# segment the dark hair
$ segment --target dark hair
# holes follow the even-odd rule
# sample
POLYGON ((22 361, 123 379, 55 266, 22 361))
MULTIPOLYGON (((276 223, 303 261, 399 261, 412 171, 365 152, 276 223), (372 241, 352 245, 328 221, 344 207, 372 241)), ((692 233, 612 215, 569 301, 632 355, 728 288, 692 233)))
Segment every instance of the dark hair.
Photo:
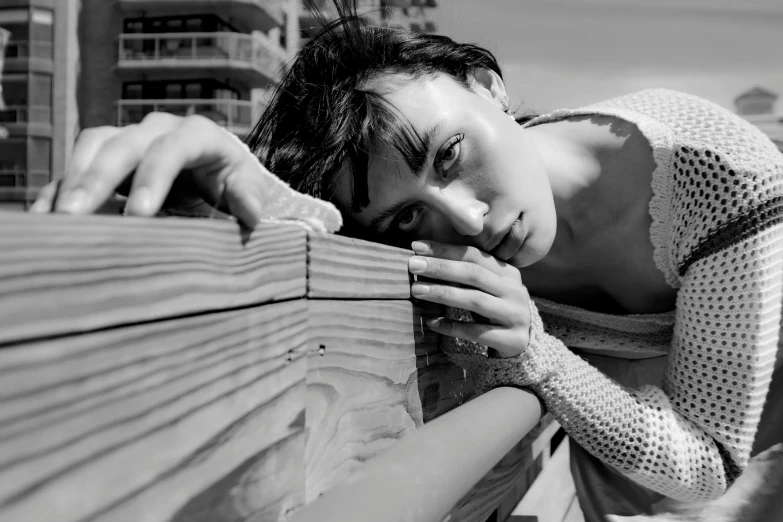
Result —
POLYGON ((331 186, 337 173, 347 165, 352 179, 352 211, 358 211, 369 203, 367 175, 371 152, 378 143, 391 143, 415 172, 423 161, 421 151, 427 149, 423 139, 383 96, 383 87, 388 87, 398 74, 414 80, 437 73, 447 74, 466 87, 470 88, 470 72, 477 68, 490 69, 502 77, 500 67, 491 52, 476 45, 457 43, 445 36, 412 32, 398 28, 375 25, 357 16, 354 6, 335 0, 339 18, 328 24, 319 12, 325 28, 303 47, 276 89, 260 120, 246 141, 266 167, 297 190, 324 199, 331 199, 331 186))

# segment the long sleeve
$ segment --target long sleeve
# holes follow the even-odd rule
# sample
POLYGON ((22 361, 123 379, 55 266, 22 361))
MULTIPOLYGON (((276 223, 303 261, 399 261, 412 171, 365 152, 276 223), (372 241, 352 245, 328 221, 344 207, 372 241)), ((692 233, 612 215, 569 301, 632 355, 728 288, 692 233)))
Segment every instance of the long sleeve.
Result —
POLYGON ((718 154, 708 148, 679 146, 672 153, 673 172, 664 197, 666 221, 661 228, 663 258, 679 286, 673 335, 664 385, 627 389, 598 371, 545 331, 535 306, 531 302, 531 341, 526 351, 513 359, 488 359, 473 343, 451 342, 445 347, 457 364, 467 369, 481 391, 505 384, 533 389, 572 438, 598 458, 644 486, 675 499, 691 502, 719 497, 747 464, 776 359, 783 293, 783 157, 755 134, 744 134, 752 138, 746 149, 761 167, 757 169, 744 167, 743 154, 718 154))

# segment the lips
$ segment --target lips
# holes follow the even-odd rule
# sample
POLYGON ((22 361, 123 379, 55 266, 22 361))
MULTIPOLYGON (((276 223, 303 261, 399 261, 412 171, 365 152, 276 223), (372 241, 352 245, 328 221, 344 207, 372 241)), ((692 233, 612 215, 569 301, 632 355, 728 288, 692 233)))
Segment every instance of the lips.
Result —
POLYGON ((508 233, 503 238, 496 248, 492 252, 493 256, 503 261, 506 261, 515 255, 524 243, 526 236, 526 228, 523 221, 523 215, 521 215, 512 225, 508 233))

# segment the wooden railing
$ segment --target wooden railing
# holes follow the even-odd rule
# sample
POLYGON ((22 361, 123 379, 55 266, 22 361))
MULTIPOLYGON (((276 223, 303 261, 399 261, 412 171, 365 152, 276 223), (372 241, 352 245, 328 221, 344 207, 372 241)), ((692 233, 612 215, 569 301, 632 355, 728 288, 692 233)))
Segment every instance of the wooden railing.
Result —
POLYGON ((504 520, 519 499, 557 427, 532 395, 517 389, 498 389, 476 398, 470 380, 438 349, 438 336, 422 327, 422 316, 434 310, 409 299, 408 251, 337 236, 309 233, 295 224, 264 225, 247 234, 230 221, 28 215, 7 213, 0 216, 0 521, 286 521, 467 521, 504 520))

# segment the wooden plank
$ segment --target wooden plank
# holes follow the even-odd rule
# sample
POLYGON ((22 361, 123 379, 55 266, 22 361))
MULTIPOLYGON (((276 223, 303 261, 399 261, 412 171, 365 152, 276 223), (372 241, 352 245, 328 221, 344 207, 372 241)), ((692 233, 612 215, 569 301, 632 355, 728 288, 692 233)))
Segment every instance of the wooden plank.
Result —
POLYGON ((408 299, 410 295, 410 276, 408 270, 408 260, 413 255, 412 251, 352 238, 319 233, 309 233, 308 238, 308 298, 393 299, 408 299))
POLYGON ((284 520, 304 502, 304 422, 306 391, 307 304, 304 299, 249 309, 190 317, 4 347, 0 353, 0 521, 193 521, 284 520))
MULTIPOLYGON (((548 442, 559 427, 550 415, 546 415, 534 429, 514 446, 503 458, 457 505, 452 514, 452 521, 483 522, 498 508, 498 520, 505 520, 510 513, 510 510, 503 512, 503 504, 507 497, 514 489, 525 485, 526 481, 527 471, 548 447, 548 442)), ((522 493, 517 500, 522 497, 522 493)))
POLYGON ((570 472, 568 442, 566 438, 557 448, 548 464, 543 470, 521 502, 514 510, 512 514, 512 521, 517 516, 537 517, 538 522, 562 522, 575 496, 575 487, 570 472))
POLYGON ((304 229, 295 225, 263 225, 244 237, 235 223, 223 220, 167 218, 158 219, 6 213, 0 228, 0 344, 161 319, 208 311, 240 307, 305 296, 306 288, 306 235, 304 229))
POLYGON ((463 370, 451 363, 438 347, 436 333, 422 328, 421 314, 435 313, 435 308, 421 306, 408 301, 315 301, 309 301, 311 337, 308 352, 307 384, 308 390, 307 417, 308 435, 306 459, 306 485, 308 503, 345 479, 363 463, 390 447, 403 435, 461 404, 474 395, 473 387, 465 378, 463 370))

